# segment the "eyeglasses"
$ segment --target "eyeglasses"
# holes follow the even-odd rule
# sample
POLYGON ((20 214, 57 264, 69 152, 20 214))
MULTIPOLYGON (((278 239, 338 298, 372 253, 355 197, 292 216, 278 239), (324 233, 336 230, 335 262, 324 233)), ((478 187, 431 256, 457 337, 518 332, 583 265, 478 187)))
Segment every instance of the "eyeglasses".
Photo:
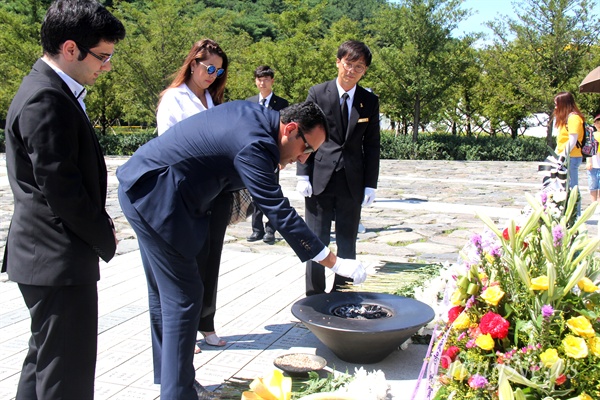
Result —
POLYGON ((103 66, 109 62, 114 54, 114 53, 104 57, 97 54, 93 52, 89 49, 81 45, 76 43, 78 47, 81 51, 85 53, 89 53, 91 55, 95 58, 102 62, 102 66, 103 66))
POLYGON ((202 65, 206 68, 208 74, 211 75, 215 73, 216 71, 216 74, 217 78, 221 77, 225 71, 223 68, 221 68, 217 69, 214 65, 207 65, 196 59, 197 63, 201 64, 202 65))
POLYGON ((341 61, 341 62, 343 66, 346 71, 350 71, 352 70, 357 73, 362 73, 366 70, 366 66, 359 64, 354 64, 348 63, 344 61, 341 61))
POLYGON ((316 151, 307 141, 305 137, 303 132, 298 128, 297 132, 300 137, 301 137, 303 141, 305 146, 305 150, 302 152, 305 154, 310 154, 315 152, 316 151))

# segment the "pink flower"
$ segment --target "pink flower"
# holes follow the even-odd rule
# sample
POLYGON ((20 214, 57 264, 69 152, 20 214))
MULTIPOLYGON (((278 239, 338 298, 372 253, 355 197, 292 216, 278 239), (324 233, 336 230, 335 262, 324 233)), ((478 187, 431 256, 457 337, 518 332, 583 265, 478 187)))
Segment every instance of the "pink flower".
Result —
POLYGON ((468 380, 468 382, 469 386, 473 389, 481 389, 488 385, 488 381, 485 377, 478 374, 476 374, 471 376, 468 380))

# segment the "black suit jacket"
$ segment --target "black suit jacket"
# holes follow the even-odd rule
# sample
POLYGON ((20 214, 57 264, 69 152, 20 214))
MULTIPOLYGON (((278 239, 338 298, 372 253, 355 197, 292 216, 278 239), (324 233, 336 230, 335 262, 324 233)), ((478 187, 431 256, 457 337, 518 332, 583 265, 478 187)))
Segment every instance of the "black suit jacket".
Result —
POLYGON ((163 134, 140 147, 129 160, 116 171, 121 187, 138 213, 164 241, 186 257, 196 257, 208 235, 208 224, 215 200, 220 193, 247 188, 254 201, 303 262, 323 251, 324 245, 309 229, 284 196, 275 174, 280 158, 278 140, 280 124, 279 113, 248 101, 233 101, 218 106, 192 116, 174 125, 163 134))
POLYGON ((379 169, 380 143, 379 108, 378 96, 357 85, 352 107, 347 132, 341 132, 342 120, 339 96, 335 80, 310 87, 307 101, 314 101, 323 109, 329 125, 330 139, 323 144, 308 160, 305 164, 297 164, 297 175, 306 175, 310 177, 314 195, 318 195, 323 192, 336 168, 338 160, 343 157, 344 166, 353 198, 357 200, 362 200, 365 187, 377 188, 379 169))
POLYGON ((9 108, 6 124, 6 161, 9 180, 14 197, 14 212, 8 234, 3 265, 11 280, 19 283, 44 286, 86 284, 95 283, 99 278, 99 255, 107 262, 114 255, 116 247, 111 220, 105 210, 107 186, 107 172, 103 156, 92 125, 76 98, 61 78, 43 60, 38 60, 23 81, 9 108))
MULTIPOLYGON (((272 109, 276 111, 279 111, 289 106, 289 102, 285 99, 278 96, 276 96, 273 92, 273 94, 270 100, 267 108, 272 109)), ((260 95, 258 94, 256 95, 248 98, 245 100, 255 103, 259 103, 260 95)))

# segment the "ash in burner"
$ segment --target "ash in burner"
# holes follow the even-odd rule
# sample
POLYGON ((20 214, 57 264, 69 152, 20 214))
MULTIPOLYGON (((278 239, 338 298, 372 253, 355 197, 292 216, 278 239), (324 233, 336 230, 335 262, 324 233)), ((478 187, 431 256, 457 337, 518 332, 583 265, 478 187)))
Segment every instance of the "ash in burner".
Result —
POLYGON ((382 307, 377 305, 361 304, 358 305, 354 304, 346 304, 348 305, 339 306, 332 310, 332 313, 336 316, 344 318, 359 319, 365 320, 366 319, 373 319, 386 318, 391 316, 392 314, 382 307))

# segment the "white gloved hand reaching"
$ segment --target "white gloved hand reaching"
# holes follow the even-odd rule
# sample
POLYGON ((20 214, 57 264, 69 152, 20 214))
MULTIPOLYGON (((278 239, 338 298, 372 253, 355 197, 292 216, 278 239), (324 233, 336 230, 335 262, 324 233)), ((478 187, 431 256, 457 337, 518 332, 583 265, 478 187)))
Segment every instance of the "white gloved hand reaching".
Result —
POLYGON ((337 258, 335 265, 331 268, 333 272, 337 274, 348 278, 352 278, 355 285, 363 283, 366 279, 367 275, 366 270, 361 261, 357 260, 349 259, 345 259, 338 257, 337 258))
POLYGON ((368 207, 374 202, 375 198, 375 194, 376 190, 374 188, 366 187, 365 186, 364 193, 364 199, 361 205, 363 207, 368 207))
POLYGON ((302 196, 307 197, 311 197, 313 192, 312 191, 312 186, 311 184, 308 176, 300 175, 296 177, 298 181, 296 189, 302 196))

